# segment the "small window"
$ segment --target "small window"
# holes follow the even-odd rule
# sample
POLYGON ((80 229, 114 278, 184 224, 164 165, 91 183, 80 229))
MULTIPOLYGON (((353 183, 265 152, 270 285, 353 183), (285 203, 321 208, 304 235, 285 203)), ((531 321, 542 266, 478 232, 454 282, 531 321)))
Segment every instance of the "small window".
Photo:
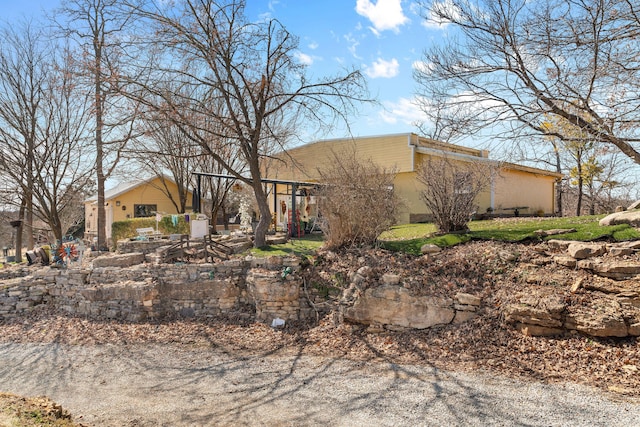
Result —
POLYGON ((134 207, 134 216, 135 218, 144 217, 149 217, 154 215, 157 210, 157 205, 153 204, 154 205, 146 204, 135 204, 134 207))

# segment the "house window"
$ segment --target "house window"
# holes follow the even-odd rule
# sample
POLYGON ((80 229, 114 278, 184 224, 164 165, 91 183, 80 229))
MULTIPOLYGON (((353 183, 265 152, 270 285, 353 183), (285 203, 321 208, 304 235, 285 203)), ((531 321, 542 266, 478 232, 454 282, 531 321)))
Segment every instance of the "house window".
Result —
POLYGON ((154 205, 146 204, 135 204, 134 207, 134 218, 145 217, 149 217, 154 215, 157 210, 157 205, 153 204, 154 205))

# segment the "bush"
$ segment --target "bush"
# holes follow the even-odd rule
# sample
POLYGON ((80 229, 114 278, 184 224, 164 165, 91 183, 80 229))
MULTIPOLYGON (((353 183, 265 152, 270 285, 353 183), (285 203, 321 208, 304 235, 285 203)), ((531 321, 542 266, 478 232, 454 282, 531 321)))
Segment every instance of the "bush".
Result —
POLYGON ((434 222, 440 232, 445 233, 468 230, 468 223, 477 209, 476 200, 477 196, 489 186, 499 167, 487 162, 475 161, 455 162, 446 157, 438 158, 430 157, 418 167, 417 178, 425 187, 420 193, 421 198, 433 215, 434 222))
POLYGON ((326 237, 326 246, 332 249, 342 247, 367 245, 374 244, 379 234, 393 224, 398 207, 398 201, 393 192, 393 181, 396 174, 382 168, 371 161, 359 159, 354 152, 349 155, 333 153, 331 166, 318 171, 323 185, 320 194, 319 207, 321 216, 320 226, 326 237))

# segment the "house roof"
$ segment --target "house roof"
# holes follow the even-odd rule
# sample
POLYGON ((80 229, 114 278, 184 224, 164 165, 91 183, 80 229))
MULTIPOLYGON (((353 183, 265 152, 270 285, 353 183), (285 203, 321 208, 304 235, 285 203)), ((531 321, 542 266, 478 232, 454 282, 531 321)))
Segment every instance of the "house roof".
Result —
MULTIPOLYGON (((478 161, 492 163, 509 169, 521 171, 534 174, 561 178, 562 174, 530 166, 507 162, 503 162, 489 158, 489 152, 486 150, 482 150, 436 140, 416 134, 412 132, 402 133, 388 134, 319 140, 311 142, 298 146, 292 148, 286 151, 294 152, 298 150, 307 148, 314 145, 329 144, 338 142, 351 141, 355 142, 383 138, 406 138, 408 147, 414 150, 410 153, 406 153, 415 159, 415 153, 428 154, 445 155, 467 161, 478 161)), ((416 167, 415 161, 411 161, 412 167, 406 171, 414 172, 416 167)))
MULTIPOLYGON (((145 179, 139 179, 128 182, 120 183, 116 186, 108 190, 105 190, 105 201, 111 200, 136 188, 144 184, 148 184, 149 183, 157 178, 160 178, 160 176, 156 175, 145 179)), ((97 195, 90 198, 86 199, 84 203, 97 203, 97 195)), ((176 184, 174 180, 166 175, 162 175, 163 179, 176 184)))

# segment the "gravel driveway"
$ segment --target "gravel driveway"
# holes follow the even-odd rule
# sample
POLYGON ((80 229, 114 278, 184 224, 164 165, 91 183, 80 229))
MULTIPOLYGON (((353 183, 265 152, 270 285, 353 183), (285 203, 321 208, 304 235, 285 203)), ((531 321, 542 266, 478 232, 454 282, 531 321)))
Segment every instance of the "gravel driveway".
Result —
POLYGON ((0 344, 0 390, 29 396, 47 395, 67 409, 83 423, 94 426, 198 426, 202 425, 279 426, 329 425, 338 426, 430 426, 453 425, 532 426, 631 426, 640 424, 640 404, 622 399, 615 400, 595 389, 571 384, 553 385, 520 382, 503 378, 447 372, 426 366, 410 366, 305 356, 260 355, 240 356, 217 349, 171 345, 97 345, 15 344, 0 344))

